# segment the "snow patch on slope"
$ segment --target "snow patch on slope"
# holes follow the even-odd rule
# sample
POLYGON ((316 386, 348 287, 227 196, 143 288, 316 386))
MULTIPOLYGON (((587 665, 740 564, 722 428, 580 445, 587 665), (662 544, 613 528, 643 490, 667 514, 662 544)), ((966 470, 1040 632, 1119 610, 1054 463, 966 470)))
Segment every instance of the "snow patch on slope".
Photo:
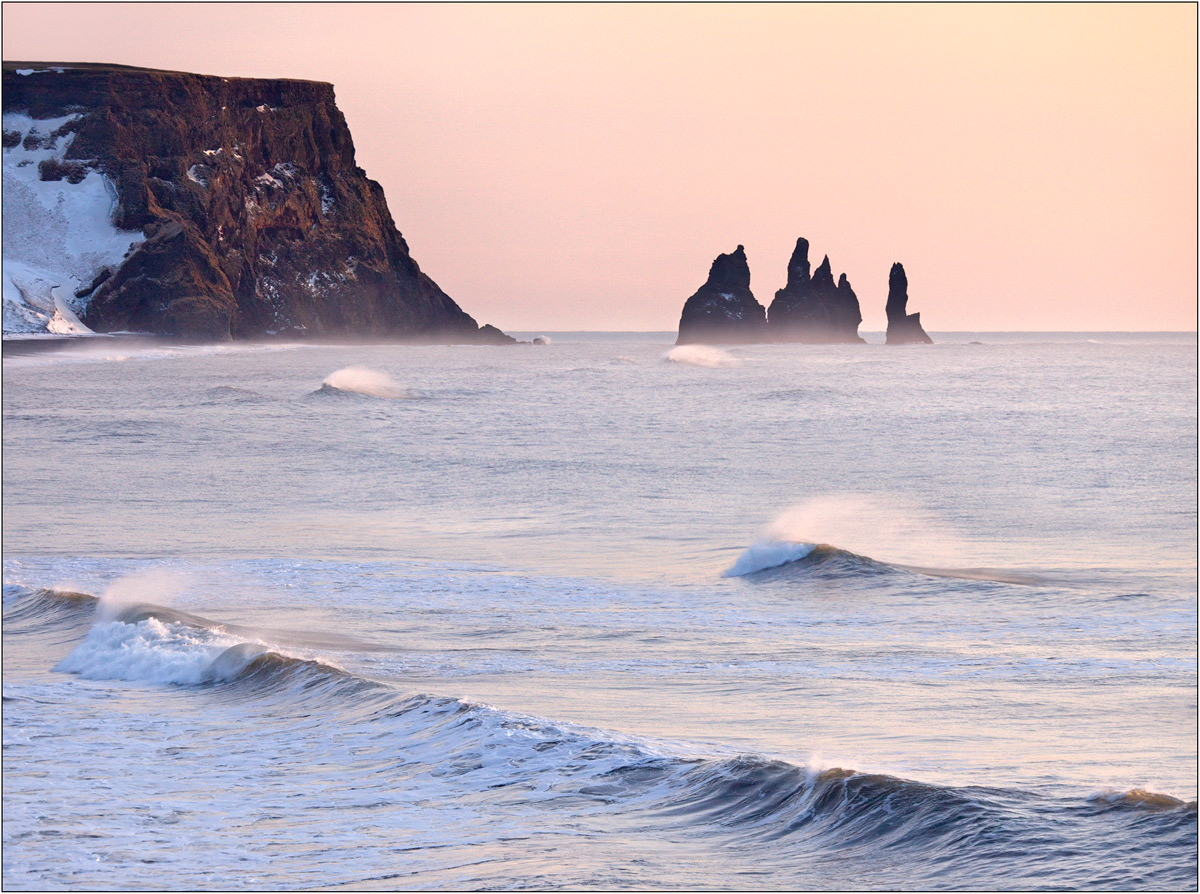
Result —
POLYGON ((111 221, 118 200, 114 185, 100 172, 89 168, 80 182, 40 180, 39 165, 45 161, 62 161, 75 134, 56 132, 82 116, 70 115, 52 119, 34 119, 24 114, 10 112, 3 115, 3 131, 20 134, 20 141, 3 151, 3 333, 33 333, 76 334, 90 332, 79 319, 87 303, 74 293, 90 284, 103 269, 117 267, 132 247, 144 240, 142 233, 118 230, 111 221))

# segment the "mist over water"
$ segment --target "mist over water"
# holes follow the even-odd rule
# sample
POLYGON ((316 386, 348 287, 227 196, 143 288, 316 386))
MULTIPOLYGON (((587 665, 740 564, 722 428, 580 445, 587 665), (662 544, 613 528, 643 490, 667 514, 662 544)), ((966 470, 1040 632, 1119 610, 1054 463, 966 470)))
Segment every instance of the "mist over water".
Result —
POLYGON ((4 355, 4 888, 561 887, 1172 889, 1194 886, 1196 871, 1196 374, 1194 337, 964 337, 923 350, 860 346, 671 346, 668 336, 554 334, 546 345, 505 348, 375 345, 96 348, 4 355))

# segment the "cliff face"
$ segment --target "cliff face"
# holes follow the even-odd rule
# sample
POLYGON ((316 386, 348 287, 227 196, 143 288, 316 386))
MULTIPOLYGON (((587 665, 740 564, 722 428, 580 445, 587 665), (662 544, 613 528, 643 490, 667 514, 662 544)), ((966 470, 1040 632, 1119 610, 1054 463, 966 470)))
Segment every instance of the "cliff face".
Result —
POLYGON ((898 262, 892 265, 889 276, 889 290, 886 308, 888 324, 886 339, 886 344, 932 344, 932 339, 926 334, 921 325, 919 313, 910 314, 906 312, 908 298, 907 289, 907 279, 903 266, 898 262))
POLYGON ((777 292, 768 312, 768 332, 772 340, 808 343, 862 343, 856 331, 862 319, 858 300, 844 273, 835 286, 828 255, 811 277, 808 257, 809 243, 805 238, 799 238, 788 266, 787 285, 777 292))
POLYGON ((750 272, 743 246, 739 245, 733 253, 720 255, 714 260, 707 280, 696 293, 685 302, 680 321, 677 344, 704 342, 756 342, 764 340, 765 322, 765 310, 750 291, 750 272))
POLYGON ((392 219, 380 186, 356 166, 352 139, 329 84, 302 81, 226 78, 102 65, 3 64, 5 217, 5 329, 72 331, 74 315, 94 331, 133 330, 209 339, 335 334, 375 337, 427 337, 445 341, 508 341, 492 326, 483 330, 419 268, 392 219))

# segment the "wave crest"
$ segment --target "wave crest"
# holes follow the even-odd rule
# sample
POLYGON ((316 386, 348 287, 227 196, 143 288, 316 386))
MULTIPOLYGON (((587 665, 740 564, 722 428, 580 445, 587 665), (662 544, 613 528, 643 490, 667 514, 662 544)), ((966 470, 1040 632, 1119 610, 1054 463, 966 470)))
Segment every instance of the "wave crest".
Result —
POLYGON ((1088 800, 1091 804, 1104 810, 1139 810, 1157 812, 1185 809, 1196 810, 1196 801, 1187 802, 1169 795, 1140 789, 1133 789, 1123 792, 1106 792, 1093 795, 1088 800))
MULTIPOLYGON (((125 604, 106 610, 102 602, 84 594, 57 594, 59 605, 99 607, 98 619, 80 643, 55 667, 57 671, 76 674, 84 678, 181 685, 251 683, 258 687, 297 684, 305 688, 349 683, 352 690, 375 686, 368 680, 357 678, 319 660, 286 654, 261 641, 243 639, 242 632, 182 611, 148 603, 125 604)), ((35 607, 45 600, 30 600, 35 607)))
POLYGON ((1039 586, 1054 582, 1043 574, 986 567, 968 567, 963 560, 970 560, 967 544, 933 514, 898 497, 858 495, 832 495, 813 498, 780 514, 724 573, 725 577, 741 577, 788 565, 804 568, 819 566, 827 573, 902 573, 965 580, 1039 586))
POLYGON ((830 573, 861 574, 877 574, 892 570, 901 570, 858 554, 827 544, 817 544, 787 541, 775 541, 764 537, 750 546, 729 569, 722 573, 722 577, 738 577, 755 575, 792 566, 809 569, 820 569, 830 573))
POLYGON ((4 588, 4 625, 6 632, 60 631, 62 635, 69 636, 77 632, 80 625, 86 625, 94 615, 99 599, 88 594, 60 588, 30 588, 6 584, 4 588))
POLYGON ((423 399, 425 395, 417 391, 405 388, 387 374, 359 366, 353 366, 340 369, 330 374, 323 380, 321 389, 316 393, 337 392, 359 394, 372 397, 394 400, 410 400, 423 399))
POLYGON ((722 573, 722 577, 738 577, 752 574, 808 558, 818 546, 816 544, 800 542, 778 541, 762 538, 746 549, 732 566, 722 573))
POLYGON ((712 368, 726 368, 739 366, 740 362, 727 352, 721 349, 705 345, 693 344, 675 347, 662 355, 661 360, 665 362, 712 368))

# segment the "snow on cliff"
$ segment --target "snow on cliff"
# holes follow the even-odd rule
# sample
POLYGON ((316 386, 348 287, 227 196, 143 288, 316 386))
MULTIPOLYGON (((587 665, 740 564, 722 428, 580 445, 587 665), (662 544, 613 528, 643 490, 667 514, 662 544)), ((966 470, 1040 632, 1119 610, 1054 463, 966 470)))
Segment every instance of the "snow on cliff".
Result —
POLYGON ((79 116, 35 120, 23 113, 3 114, 3 332, 71 334, 90 332, 79 320, 87 302, 74 294, 89 285, 104 268, 116 268, 129 251, 144 239, 141 233, 118 230, 111 221, 117 198, 115 188, 101 172, 82 166, 76 176, 42 181, 39 166, 42 162, 62 162, 74 133, 54 134, 79 116))

